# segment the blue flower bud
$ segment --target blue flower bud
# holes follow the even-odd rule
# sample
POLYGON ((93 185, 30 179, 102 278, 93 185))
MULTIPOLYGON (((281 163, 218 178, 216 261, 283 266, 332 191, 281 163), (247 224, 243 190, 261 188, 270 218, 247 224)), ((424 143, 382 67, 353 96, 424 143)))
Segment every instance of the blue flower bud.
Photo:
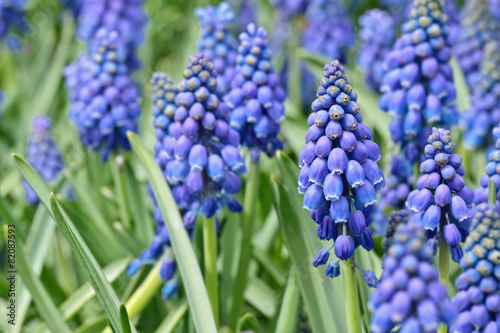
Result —
POLYGON ((160 269, 160 276, 164 282, 166 282, 172 278, 175 272, 176 268, 176 266, 174 260, 170 258, 163 260, 160 269))
MULTIPOLYGON (((343 192, 344 189, 342 180, 340 176, 336 174, 331 173, 327 175, 323 184, 323 191, 325 199, 329 201, 334 201, 338 200, 341 196, 343 192)), ((299 177, 299 181, 300 183, 300 179, 299 177)))
POLYGON ((345 176, 347 180, 348 183, 354 188, 356 188, 364 184, 365 174, 365 173, 360 163, 354 160, 349 160, 351 161, 348 161, 347 167, 345 171, 345 176))
POLYGON ((411 206, 410 208, 416 212, 420 212, 425 211, 428 207, 431 201, 432 197, 432 192, 431 192, 427 189, 423 189, 421 190, 417 191, 415 196, 412 201, 411 206))
POLYGON ((204 182, 203 177, 201 173, 197 171, 191 171, 186 178, 185 182, 187 187, 192 194, 196 196, 201 194, 204 188, 204 182))
POLYGON ((324 159, 328 158, 329 155, 332 149, 332 141, 326 136, 321 136, 323 137, 319 138, 316 144, 315 149, 315 154, 319 157, 324 159))
POLYGON ((469 215, 469 210, 463 199, 459 196, 453 196, 452 198, 450 208, 451 206, 451 213, 455 219, 457 219, 459 222, 466 219, 469 215))
POLYGON ((330 252, 326 249, 323 248, 317 253, 313 262, 313 266, 315 267, 326 264, 330 255, 330 252))
POLYGON ((355 136, 352 132, 348 131, 343 131, 341 136, 339 140, 340 145, 343 150, 347 152, 352 152, 357 144, 357 140, 355 136))
POLYGON ((369 287, 373 288, 377 288, 379 284, 379 280, 378 280, 373 272, 369 270, 367 270, 363 272, 363 278, 366 282, 369 287))
POLYGON ((221 181, 225 174, 224 163, 221 157, 220 156, 215 154, 211 154, 208 158, 207 173, 209 177, 215 181, 221 181))
POLYGON ((324 200, 323 191, 322 187, 314 184, 313 183, 306 191, 304 195, 303 204, 303 208, 308 209, 306 210, 312 211, 318 209, 324 200))
POLYGON ((384 178, 382 172, 376 163, 370 159, 369 159, 364 162, 361 165, 363 168, 365 175, 366 179, 371 183, 373 184, 377 184, 381 182, 384 178))
POLYGON ((441 207, 444 207, 451 204, 451 200, 452 198, 450 189, 447 185, 443 184, 440 184, 436 189, 434 199, 437 205, 441 207))
POLYGON ((338 261, 331 261, 328 265, 326 269, 326 275, 332 278, 340 276, 341 272, 340 270, 340 266, 338 261))
MULTIPOLYGON (((330 212, 331 216, 336 223, 340 223, 347 222, 349 217, 349 203, 346 197, 345 196, 341 196, 338 201, 333 201, 330 206, 330 212)), ((311 186, 312 187, 316 185, 311 186)), ((307 191, 306 194, 307 196, 307 191)), ((304 199, 305 201, 305 196, 304 199)))
POLYGON ((316 158, 312 164, 311 165, 309 171, 309 180, 317 185, 322 185, 325 179, 329 172, 326 159, 321 158, 316 158))
POLYGON ((357 210, 358 211, 352 211, 350 215, 348 220, 348 224, 349 228, 351 231, 355 236, 359 236, 364 232, 366 228, 366 224, 365 217, 361 211, 357 210))
POLYGON ((178 292, 179 286, 177 282, 178 281, 171 281, 169 282, 163 286, 161 291, 163 300, 167 300, 171 298, 178 292))
POLYGON ((142 262, 141 260, 136 258, 131 261, 127 267, 126 272, 128 276, 134 276, 142 267, 142 262))
POLYGON ((458 246, 461 241, 461 236, 459 231, 455 224, 451 223, 450 224, 446 224, 443 229, 443 236, 446 242, 450 247, 454 247, 458 246))
POLYGON ((355 250, 354 243, 350 235, 345 236, 341 235, 342 236, 339 236, 335 242, 334 251, 336 256, 341 260, 347 260, 353 256, 355 250))
POLYGON ((348 159, 346 154, 345 151, 340 148, 334 148, 330 153, 328 157, 327 166, 328 164, 328 169, 333 173, 338 174, 342 174, 346 169, 348 165, 348 159))
POLYGON ((431 205, 426 211, 423 216, 422 219, 422 226, 426 229, 434 230, 438 227, 441 220, 441 209, 436 205, 431 205))
POLYGON ((376 201, 376 191, 372 184, 370 182, 366 181, 362 184, 362 185, 356 188, 356 194, 361 203, 366 207, 366 206, 373 205, 376 201))

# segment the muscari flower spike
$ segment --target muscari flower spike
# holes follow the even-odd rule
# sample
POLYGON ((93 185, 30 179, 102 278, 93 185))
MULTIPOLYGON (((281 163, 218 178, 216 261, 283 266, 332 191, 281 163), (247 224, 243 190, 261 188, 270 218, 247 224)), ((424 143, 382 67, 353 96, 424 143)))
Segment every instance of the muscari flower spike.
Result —
POLYGON ((474 192, 466 186, 463 178, 465 171, 462 162, 462 157, 454 152, 456 145, 451 139, 449 130, 433 128, 432 133, 429 137, 425 150, 426 160, 421 163, 420 168, 422 175, 417 182, 417 189, 411 192, 408 197, 407 204, 408 208, 422 215, 422 226, 429 231, 429 235, 432 239, 432 234, 441 235, 449 246, 452 259, 457 263, 463 255, 460 243, 466 239, 470 213, 474 200, 474 192))
POLYGON ((392 240, 396 231, 397 227, 402 224, 406 224, 409 220, 410 216, 409 212, 406 210, 400 210, 398 211, 393 211, 390 215, 387 226, 385 231, 385 235, 382 242, 383 247, 387 252, 392 244, 392 240))
MULTIPOLYGON (((46 181, 49 183, 54 183, 60 176, 64 168, 64 164, 60 150, 58 149, 52 136, 51 129, 52 123, 51 119, 45 116, 40 115, 35 117, 34 118, 32 124, 32 132, 28 140, 27 151, 26 150, 27 160, 42 177, 46 181)), ((35 205, 39 204, 39 199, 29 184, 23 179, 23 184, 25 191, 26 199, 30 204, 35 205)))
POLYGON ((284 118, 284 108, 285 92, 280 86, 280 80, 279 75, 275 73, 271 60, 272 56, 268 48, 267 33, 265 29, 261 27, 257 28, 253 23, 247 27, 247 32, 240 34, 240 44, 238 51, 236 74, 231 83, 231 91, 224 96, 224 100, 231 110, 230 121, 230 126, 240 133, 241 144, 250 149, 252 163, 258 163, 261 151, 272 157, 279 150, 283 148, 283 143, 278 137, 280 130, 280 123, 284 118))
POLYGON ((449 300, 446 287, 440 283, 438 270, 432 265, 433 259, 433 250, 425 243, 425 234, 417 218, 412 220, 406 224, 399 225, 392 240, 392 244, 383 259, 383 273, 378 287, 371 295, 368 305, 373 314, 370 326, 370 332, 377 333, 390 333, 395 327, 399 327, 399 332, 436 332, 442 322, 449 324, 455 319, 458 313, 449 300))
POLYGON ((16 29, 20 32, 23 33, 28 31, 28 24, 26 20, 25 14, 25 10, 28 0, 0 0, 0 40, 4 40, 9 49, 16 50, 19 46, 19 41, 15 35, 10 33, 11 30, 16 29))
POLYGON ((218 7, 209 6, 205 7, 200 7, 195 10, 195 15, 200 21, 201 34, 198 41, 198 52, 203 53, 206 58, 212 63, 217 74, 218 88, 227 91, 230 83, 235 73, 234 69, 236 60, 238 43, 231 33, 231 25, 234 20, 234 13, 227 2, 221 2, 218 7))
POLYGON ((481 177, 480 182, 480 186, 474 190, 474 201, 475 205, 488 202, 488 196, 489 184, 492 180, 494 184, 497 191, 496 202, 496 208, 500 215, 500 145, 500 127, 497 126, 493 129, 492 134, 495 141, 495 149, 491 150, 488 155, 487 162, 485 169, 485 174, 481 177))
POLYGON ((476 214, 471 226, 471 232, 465 243, 464 249, 465 254, 460 263, 463 271, 456 281, 456 286, 459 291, 452 302, 455 307, 460 313, 456 321, 450 328, 450 333, 468 333, 477 332, 494 333, 499 332, 500 322, 500 217, 494 206, 484 203, 476 206, 476 214))
MULTIPOLYGON (((369 251, 373 246, 373 240, 369 226, 373 205, 376 201, 376 192, 384 186, 384 177, 376 162, 380 159, 380 150, 377 144, 372 141, 373 134, 369 127, 363 124, 356 94, 346 78, 344 69, 337 59, 331 63, 324 66, 323 78, 317 91, 317 98, 312 104, 313 113, 308 118, 309 129, 306 134, 306 145, 299 154, 299 163, 301 170, 298 181, 299 192, 304 194, 303 204, 305 209, 311 210, 311 217, 318 225, 318 238, 325 240, 333 240, 334 244, 329 248, 320 250, 314 262, 315 266, 327 263, 330 249, 334 248, 335 255, 342 260, 347 260, 353 256, 356 247, 360 245, 369 251)), ((327 276, 338 276, 338 263, 332 262, 327 269, 327 276)))
POLYGON ((479 76, 480 65, 484 55, 484 48, 487 43, 492 40, 500 41, 500 21, 496 19, 492 16, 488 7, 488 0, 468 0, 462 9, 461 14, 461 26, 458 43, 454 46, 454 52, 465 76, 470 90, 473 91, 479 76))
POLYGON ((141 95, 130 77, 125 61, 124 47, 118 32, 100 29, 96 34, 88 53, 81 55, 79 59, 64 69, 66 80, 65 84, 68 90, 71 103, 69 114, 69 119, 77 125, 82 143, 91 151, 99 151, 104 162, 111 151, 120 148, 130 150, 130 145, 126 136, 127 131, 136 131, 141 111, 139 104, 141 95))
POLYGON ((136 55, 136 49, 144 42, 144 28, 148 20, 146 13, 144 12, 142 0, 85 0, 82 5, 77 32, 78 39, 91 43, 94 36, 99 29, 104 28, 118 31, 125 46, 126 56, 126 63, 130 70, 138 69, 141 65, 136 55))
POLYGON ((359 66, 365 74, 366 83, 372 90, 379 90, 381 81, 384 73, 383 64, 386 55, 391 49, 396 33, 394 20, 388 12, 378 9, 372 9, 367 11, 364 15, 359 18, 359 23, 361 27, 360 34, 362 45, 357 57, 357 62, 359 66))
POLYGON ((302 36, 302 44, 309 52, 316 53, 334 59, 338 59, 341 63, 345 63, 348 49, 354 46, 355 40, 354 26, 345 8, 339 0, 313 0, 306 11, 306 18, 308 25, 304 30, 302 36))
POLYGON ((474 100, 474 106, 462 116, 465 129, 464 142, 468 149, 473 149, 493 143, 493 139, 491 136, 492 128, 500 122, 500 41, 491 41, 484 47, 484 57, 480 67, 480 73, 473 88, 471 100, 474 100))

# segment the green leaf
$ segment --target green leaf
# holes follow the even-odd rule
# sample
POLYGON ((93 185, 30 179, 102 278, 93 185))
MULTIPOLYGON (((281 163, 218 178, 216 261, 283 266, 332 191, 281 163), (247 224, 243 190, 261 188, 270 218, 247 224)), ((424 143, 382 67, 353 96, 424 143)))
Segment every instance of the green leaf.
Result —
POLYGON ((54 195, 50 194, 50 201, 54 219, 62 233, 70 245, 75 255, 83 268, 86 275, 95 291, 98 298, 109 318, 112 325, 116 332, 121 332, 120 316, 118 310, 120 302, 118 298, 104 274, 101 268, 76 229, 73 224, 62 212, 54 195))
MULTIPOLYGON (((16 248, 16 267, 22 279, 24 284, 31 294, 33 300, 42 319, 46 321, 47 324, 53 332, 70 333, 71 331, 65 322, 61 314, 53 302, 49 294, 33 270, 30 266, 30 262, 24 252, 24 247, 21 241, 15 242, 16 248)), ((8 270, 5 274, 12 274, 8 270)))
POLYGON ((275 333, 287 333, 295 331, 297 327, 297 319, 299 314, 299 310, 300 294, 295 271, 292 269, 290 273, 285 291, 282 301, 280 313, 279 315, 276 329, 275 333))
POLYGON ((497 191, 493 180, 491 178, 489 182, 488 199, 488 203, 492 205, 496 205, 496 203, 497 191))
POLYGON ((176 205, 171 192, 159 167, 151 155, 142 144, 136 134, 129 132, 127 134, 134 151, 147 169, 147 173, 156 199, 160 208, 168 231, 171 237, 172 246, 184 285, 190 307, 190 311, 197 330, 199 332, 217 332, 214 320, 202 275, 197 260, 187 233, 184 228, 181 216, 176 205))
POLYGON ((276 312, 276 306, 277 302, 275 294, 275 290, 269 286, 263 281, 254 275, 253 277, 250 277, 244 294, 245 300, 254 307, 261 313, 265 316, 269 318, 273 318, 276 312))
POLYGON ((127 310, 124 303, 121 303, 120 308, 120 317, 121 325, 123 333, 132 333, 131 323, 128 315, 127 310))
POLYGON ((240 318, 238 322, 236 332, 238 333, 247 332, 258 332, 260 328, 260 324, 259 321, 256 316, 250 313, 247 313, 240 318))
POLYGON ((179 323, 182 318, 184 317, 187 312, 188 308, 188 302, 184 299, 179 305, 175 306, 173 311, 170 312, 157 329, 155 333, 168 333, 173 332, 179 323))

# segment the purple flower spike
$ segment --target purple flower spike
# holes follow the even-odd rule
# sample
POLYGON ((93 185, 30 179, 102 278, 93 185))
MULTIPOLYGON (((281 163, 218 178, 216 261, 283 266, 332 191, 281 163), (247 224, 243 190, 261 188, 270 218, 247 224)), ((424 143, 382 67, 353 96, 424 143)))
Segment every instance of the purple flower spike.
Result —
POLYGON ((465 254, 460 262, 463 272, 456 281, 456 286, 459 291, 451 303, 461 312, 456 322, 452 323, 450 327, 450 332, 471 332, 475 331, 486 332, 498 332, 498 316, 500 309, 500 295, 498 291, 498 275, 500 271, 497 269, 500 262, 500 245, 497 240, 500 233, 500 217, 493 205, 482 203, 476 207, 476 212, 470 230, 471 234, 467 239, 463 248, 465 254))
POLYGON ((433 257, 432 252, 426 244, 425 234, 417 217, 406 224, 400 224, 397 228, 386 256, 383 263, 384 271, 381 277, 379 286, 371 295, 368 305, 374 315, 371 321, 370 332, 381 333, 391 332, 394 328, 399 326, 405 332, 426 332, 436 330, 443 321, 446 325, 452 322, 458 314, 457 310, 450 306, 445 286, 439 282, 437 269, 432 266, 433 257))
MULTIPOLYGON (((312 104, 313 113, 308 118, 309 129, 306 135, 306 144, 299 155, 301 170, 298 182, 299 192, 304 194, 304 208, 310 210, 312 219, 318 224, 317 234, 320 239, 333 240, 334 252, 340 260, 349 260, 353 255, 356 247, 361 246, 367 250, 372 249, 374 244, 371 232, 368 227, 371 221, 373 206, 377 199, 377 191, 385 185, 384 176, 377 164, 380 154, 379 146, 372 141, 373 135, 369 127, 361 123, 362 119, 357 100, 357 96, 345 75, 345 71, 340 62, 336 60, 324 66, 323 78, 315 100, 312 104), (336 136, 331 133, 341 133, 336 136)), ((337 276, 334 268, 330 267, 327 271, 328 276, 337 276)))

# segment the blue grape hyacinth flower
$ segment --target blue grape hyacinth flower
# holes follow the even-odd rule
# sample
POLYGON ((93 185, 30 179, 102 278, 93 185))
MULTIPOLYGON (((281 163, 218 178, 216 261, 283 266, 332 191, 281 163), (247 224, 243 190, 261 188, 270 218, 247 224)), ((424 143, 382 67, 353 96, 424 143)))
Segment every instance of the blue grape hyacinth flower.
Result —
POLYGON ((420 168, 422 175, 417 182, 417 188, 409 194, 407 203, 408 208, 422 215, 422 226, 427 230, 437 233, 437 237, 442 236, 450 248, 451 259, 458 263, 463 254, 462 250, 459 244, 465 240, 468 228, 467 223, 474 200, 474 192, 465 185, 464 176, 465 172, 462 162, 462 157, 454 152, 456 145, 451 139, 449 130, 433 128, 432 133, 429 137, 425 150, 426 160, 421 163, 420 168))
MULTIPOLYGON (((51 119, 45 116, 40 115, 35 117, 34 118, 32 124, 32 132, 29 138, 26 153, 26 157, 29 164, 40 174, 43 179, 49 183, 54 183, 60 176, 64 168, 64 164, 61 153, 56 145, 51 132, 52 123, 51 119)), ((23 184, 25 191, 26 199, 30 204, 35 205, 39 203, 39 199, 33 190, 27 182, 23 179, 23 184)))
POLYGON ((485 169, 485 174, 481 176, 480 182, 480 186, 474 190, 474 203, 477 205, 488 202, 488 196, 489 184, 492 180, 497 190, 496 204, 496 208, 500 215, 500 145, 500 127, 497 126, 493 129, 492 134, 496 142, 495 144, 495 148, 489 152, 485 169))
POLYGON ((304 30, 302 36, 302 44, 309 52, 319 54, 332 59, 337 59, 342 63, 346 62, 348 49, 353 47, 355 43, 355 39, 354 26, 345 8, 340 0, 312 0, 307 10, 306 14, 307 26, 304 30))
POLYGON ((28 0, 0 0, 0 40, 4 40, 9 49, 16 50, 19 46, 19 41, 15 35, 10 31, 16 30, 19 32, 23 33, 28 31, 28 23, 25 16, 25 10, 28 0))
POLYGON ((463 271, 456 281, 458 292, 451 303, 460 313, 455 323, 450 326, 450 332, 454 333, 491 332, 499 332, 500 324, 500 291, 499 287, 500 279, 500 217, 494 206, 485 203, 476 206, 476 213, 470 229, 471 233, 466 240, 464 248, 465 253, 460 263, 463 271))
POLYGON ((359 22, 361 29, 359 34, 362 42, 361 48, 357 57, 357 63, 364 73, 367 86, 374 90, 378 91, 384 72, 383 62, 387 54, 391 49, 396 33, 394 20, 388 12, 378 9, 371 9, 359 18, 359 22))
MULTIPOLYGON (((303 204, 305 209, 311 210, 311 217, 318 225, 318 238, 325 240, 333 240, 334 244, 323 252, 328 252, 333 246, 336 257, 345 261, 353 256, 356 247, 361 246, 368 250, 374 246, 370 229, 371 213, 377 198, 376 192, 384 186, 384 175, 376 163, 380 158, 380 150, 377 144, 372 141, 373 135, 369 127, 363 124, 356 94, 346 78, 344 69, 337 59, 331 63, 324 66, 323 78, 317 91, 317 98, 312 104, 313 113, 308 118, 309 129, 306 134, 306 145, 299 154, 299 164, 301 168, 298 183, 299 192, 304 194, 303 204)), ((324 259, 317 262, 324 263, 324 259)))
POLYGON ((164 172, 165 162, 161 152, 163 148, 163 139, 168 140, 168 136, 174 135, 169 131, 174 127, 170 125, 175 122, 174 115, 177 108, 176 101, 176 97, 179 91, 177 84, 166 74, 161 72, 155 72, 150 80, 150 84, 152 88, 152 103, 153 101, 152 111, 154 118, 155 135, 157 140, 155 147, 155 153, 156 161, 164 172))
POLYGON ((458 62, 464 73, 470 90, 473 91, 479 76, 479 68, 484 56, 484 47, 490 41, 495 40, 500 41, 500 21, 493 17, 488 7, 488 0, 468 0, 462 9, 461 14, 461 26, 458 43, 454 46, 454 52, 457 58, 458 62))
POLYGON ((126 63, 130 71, 139 68, 141 64, 136 55, 136 49, 144 42, 144 28, 148 20, 147 16, 143 8, 143 0, 85 0, 82 5, 77 33, 77 37, 82 40, 91 43, 96 33, 102 28, 109 30, 116 30, 120 35, 122 40, 125 45, 126 59, 126 63))
POLYGON ((438 270, 432 265, 433 259, 433 250, 427 245, 424 232, 417 218, 398 226, 394 235, 391 246, 383 259, 383 271, 378 288, 371 294, 368 306, 374 314, 371 320, 370 332, 377 333, 391 333, 395 327, 399 327, 399 332, 436 332, 442 322, 446 324, 451 324, 458 314, 458 312, 449 301, 446 287, 440 283, 438 270))
POLYGON ((287 16, 295 16, 300 15, 305 13, 311 0, 270 0, 271 4, 275 7, 277 8, 287 16))
POLYGON ((382 245, 387 252, 392 244, 392 240, 397 229, 399 225, 408 223, 410 216, 409 212, 406 210, 400 210, 398 211, 393 211, 390 215, 387 226, 385 231, 385 235, 382 242, 382 245))
POLYGON ((272 56, 268 46, 266 30, 261 27, 257 28, 253 23, 247 27, 247 32, 240 34, 240 45, 238 50, 236 74, 231 83, 231 90, 224 97, 224 101, 230 109, 230 126, 240 133, 241 144, 249 148, 251 153, 251 160, 256 164, 259 160, 261 151, 271 157, 275 155, 276 151, 283 148, 283 144, 278 135, 280 131, 280 123, 284 118, 284 109, 285 91, 281 88, 279 75, 275 73, 271 60, 272 56))
POLYGON ((500 20, 500 1, 498 0, 489 0, 489 9, 492 15, 498 20, 500 20))
POLYGON ((239 33, 244 32, 249 24, 257 21, 258 8, 257 3, 253 0, 229 0, 231 7, 236 14, 237 20, 236 19, 237 32, 239 33))
POLYGON ((125 64, 125 54, 124 45, 118 32, 101 29, 96 34, 88 53, 81 55, 79 59, 64 69, 66 80, 65 84, 68 90, 71 103, 69 114, 69 119, 77 125, 82 143, 91 151, 99 151, 104 162, 111 151, 120 148, 130 150, 130 145, 126 136, 127 131, 136 131, 141 111, 139 104, 140 100, 140 94, 137 87, 132 80, 125 64))
POLYGON ((218 84, 218 88, 227 91, 230 83, 235 73, 235 67, 238 43, 231 33, 231 25, 234 20, 234 13, 227 2, 221 2, 218 7, 209 6, 205 7, 200 7, 195 10, 195 15, 200 21, 200 36, 198 42, 198 51, 204 54, 205 58, 212 63, 217 74, 218 84))
POLYGON ((493 139, 491 136, 492 128, 500 122, 500 41, 490 41, 484 48, 484 57, 482 61, 476 83, 473 87, 471 98, 474 102, 473 106, 466 113, 462 115, 463 124, 465 128, 464 141, 467 148, 474 149, 483 146, 492 145, 493 139))

